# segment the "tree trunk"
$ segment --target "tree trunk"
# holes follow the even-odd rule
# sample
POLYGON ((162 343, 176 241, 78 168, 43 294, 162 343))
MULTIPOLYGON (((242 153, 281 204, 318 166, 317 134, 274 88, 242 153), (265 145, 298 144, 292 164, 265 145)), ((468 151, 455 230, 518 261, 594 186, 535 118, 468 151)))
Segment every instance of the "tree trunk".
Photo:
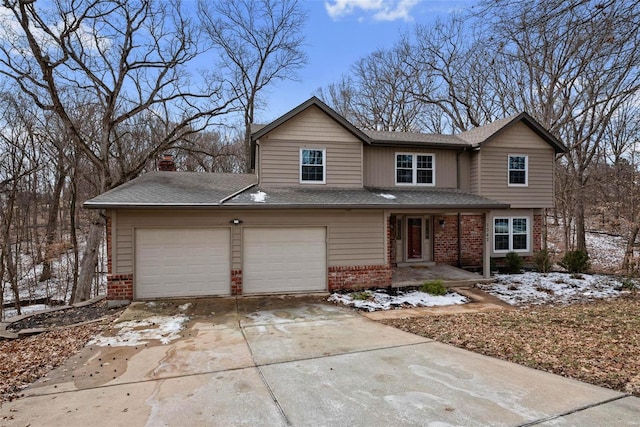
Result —
POLYGON ((55 233, 58 223, 58 216, 60 205, 60 199, 66 176, 65 172, 62 167, 58 167, 55 185, 53 191, 49 205, 48 217, 46 227, 45 248, 42 272, 38 281, 42 282, 49 279, 51 276, 51 247, 55 238, 55 233))
POLYGON ((575 221, 576 243, 576 250, 582 250, 587 251, 586 245, 585 214, 585 210, 584 201, 583 197, 577 197, 575 201, 575 221))
POLYGON ((74 301, 77 293, 79 270, 79 252, 77 236, 76 221, 76 206, 77 194, 76 177, 77 175, 74 171, 74 175, 71 180, 70 191, 69 218, 70 222, 70 232, 73 251, 73 279, 71 296, 69 302, 74 301))
POLYGON ((9 241, 5 249, 7 255, 5 260, 6 264, 6 272, 8 276, 9 281, 14 297, 14 306, 16 309, 17 315, 21 315, 21 305, 19 291, 16 265, 16 261, 13 255, 13 250, 11 242, 9 241))
POLYGON ((85 301, 89 299, 91 294, 91 288, 98 261, 98 248, 102 241, 102 236, 104 228, 104 221, 97 212, 94 211, 89 232, 86 241, 85 249, 82 256, 82 260, 80 264, 80 271, 78 281, 77 291, 74 296, 73 302, 85 301))
POLYGON ((622 265, 622 269, 626 271, 629 275, 634 272, 633 270, 639 267, 633 263, 635 242, 640 231, 640 223, 634 223, 632 228, 626 245, 624 257, 622 265))
POLYGON ((252 149, 251 138, 250 123, 245 123, 244 146, 245 156, 245 169, 244 173, 252 173, 252 149))

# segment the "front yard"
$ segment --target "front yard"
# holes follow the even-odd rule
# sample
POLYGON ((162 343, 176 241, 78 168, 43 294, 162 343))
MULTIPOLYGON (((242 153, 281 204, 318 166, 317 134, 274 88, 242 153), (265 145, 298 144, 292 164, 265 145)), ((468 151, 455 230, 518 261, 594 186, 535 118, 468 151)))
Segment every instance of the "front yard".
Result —
POLYGON ((640 296, 628 295, 610 300, 559 306, 539 306, 508 311, 429 317, 415 319, 386 320, 382 322, 406 331, 469 350, 534 368, 640 396, 640 296))

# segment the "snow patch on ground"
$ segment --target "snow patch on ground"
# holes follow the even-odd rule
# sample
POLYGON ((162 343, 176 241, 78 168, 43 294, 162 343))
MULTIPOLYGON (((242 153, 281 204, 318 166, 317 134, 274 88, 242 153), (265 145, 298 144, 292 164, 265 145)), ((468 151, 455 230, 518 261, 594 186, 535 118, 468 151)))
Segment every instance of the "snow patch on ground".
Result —
POLYGON ((386 194, 382 193, 377 195, 386 199, 391 200, 396 199, 396 196, 395 196, 391 194, 386 194))
POLYGON ((626 241, 623 237, 594 233, 586 233, 585 237, 587 248, 591 258, 593 267, 598 269, 611 271, 620 268, 624 257, 626 241))
POLYGON ((261 191, 258 191, 258 192, 250 194, 250 197, 253 202, 255 202, 264 203, 266 198, 266 193, 261 191))
MULTIPOLYGON (((21 314, 24 315, 38 312, 43 311, 50 308, 50 306, 43 304, 33 304, 27 306, 21 307, 21 314)), ((17 310, 12 307, 10 308, 5 308, 3 311, 3 315, 5 319, 9 319, 13 317, 18 315, 17 310)))
MULTIPOLYGON (((74 256, 73 250, 67 250, 51 261, 52 278, 41 282, 37 281, 42 272, 43 265, 36 262, 35 254, 20 254, 16 269, 18 280, 19 297, 22 305, 20 313, 24 314, 54 307, 56 306, 39 304, 28 305, 29 303, 47 298, 53 301, 60 301, 69 302, 72 289, 74 256)), ((97 290, 94 282, 92 296, 102 295, 106 293, 106 264, 106 245, 104 241, 99 247, 100 272, 94 280, 97 280, 97 290)), ((9 318, 17 315, 17 311, 8 305, 15 301, 15 297, 9 283, 4 283, 3 292, 5 308, 2 314, 2 318, 9 318)), ((86 244, 81 240, 78 248, 81 258, 86 244)))
POLYGON ((581 278, 573 278, 569 273, 551 273, 545 274, 533 272, 527 272, 522 274, 504 275, 495 275, 496 282, 491 284, 477 284, 479 288, 491 294, 512 305, 521 306, 548 304, 559 304, 563 305, 600 299, 614 298, 620 295, 621 283, 613 277, 602 275, 591 275, 585 274, 579 275, 581 278))
POLYGON ((373 311, 394 309, 408 306, 413 307, 422 307, 443 306, 464 304, 470 301, 467 298, 455 292, 449 292, 443 296, 436 296, 418 291, 403 292, 399 290, 398 295, 393 296, 383 292, 365 291, 363 292, 349 293, 345 294, 335 293, 329 296, 328 301, 335 302, 371 312, 373 311), (368 297, 365 299, 354 299, 354 295, 368 297))
POLYGON ((88 345, 109 346, 133 346, 146 344, 151 340, 157 340, 164 344, 169 344, 170 342, 180 338, 179 332, 184 328, 184 324, 190 319, 183 314, 174 316, 153 316, 140 321, 128 321, 115 324, 112 328, 119 329, 115 336, 107 336, 100 334, 87 343, 88 345))

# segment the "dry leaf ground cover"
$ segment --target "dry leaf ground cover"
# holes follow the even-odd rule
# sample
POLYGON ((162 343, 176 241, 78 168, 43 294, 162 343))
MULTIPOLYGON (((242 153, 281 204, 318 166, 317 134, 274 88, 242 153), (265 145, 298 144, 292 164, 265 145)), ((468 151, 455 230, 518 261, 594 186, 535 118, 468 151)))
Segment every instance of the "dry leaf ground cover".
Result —
POLYGON ((18 397, 24 388, 46 374, 52 369, 62 364, 79 350, 92 338, 100 332, 117 317, 117 313, 105 318, 100 322, 85 324, 81 326, 59 328, 41 334, 14 340, 0 340, 0 402, 18 397))
POLYGON ((394 320, 385 320, 384 323, 415 334, 483 354, 598 385, 640 396, 640 297, 627 296, 611 300, 565 306, 545 306, 507 311, 394 320))

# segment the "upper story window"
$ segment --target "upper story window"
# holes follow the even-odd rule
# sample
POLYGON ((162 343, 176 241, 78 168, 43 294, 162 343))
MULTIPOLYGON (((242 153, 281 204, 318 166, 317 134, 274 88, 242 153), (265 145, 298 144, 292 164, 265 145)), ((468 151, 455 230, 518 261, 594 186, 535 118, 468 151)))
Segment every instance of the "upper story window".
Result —
POLYGON ((499 218, 494 218, 494 252, 529 252, 529 230, 527 217, 501 217, 499 218))
POLYGON ((528 182, 528 157, 525 155, 508 155, 508 186, 527 186, 528 182))
POLYGON ((325 184, 326 171, 325 169, 326 163, 326 149, 308 149, 304 148, 300 150, 300 183, 306 183, 325 184))
POLYGON ((401 185, 434 185, 435 179, 434 171, 435 167, 434 162, 434 154, 396 153, 396 184, 401 185))

